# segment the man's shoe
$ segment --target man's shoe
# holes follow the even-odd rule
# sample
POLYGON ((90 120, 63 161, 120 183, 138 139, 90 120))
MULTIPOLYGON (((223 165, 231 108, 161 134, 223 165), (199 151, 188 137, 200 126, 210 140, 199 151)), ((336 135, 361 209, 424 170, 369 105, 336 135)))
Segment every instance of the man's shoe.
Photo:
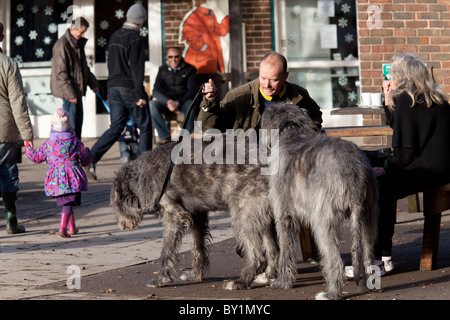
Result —
POLYGON ((97 180, 96 169, 96 165, 93 163, 91 163, 88 168, 85 168, 88 170, 85 170, 88 177, 88 179, 90 179, 97 180))

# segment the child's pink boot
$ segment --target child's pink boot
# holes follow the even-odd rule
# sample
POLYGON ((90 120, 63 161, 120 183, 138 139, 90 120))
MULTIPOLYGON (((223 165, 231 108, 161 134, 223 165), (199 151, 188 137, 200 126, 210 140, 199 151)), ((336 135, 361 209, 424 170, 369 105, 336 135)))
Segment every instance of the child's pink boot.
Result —
POLYGON ((70 215, 69 221, 68 223, 69 235, 73 235, 77 234, 79 230, 78 229, 75 224, 74 214, 72 210, 72 213, 70 215))
POLYGON ((58 233, 61 237, 68 238, 71 236, 67 233, 67 225, 68 225, 71 214, 63 213, 61 213, 60 227, 58 233))

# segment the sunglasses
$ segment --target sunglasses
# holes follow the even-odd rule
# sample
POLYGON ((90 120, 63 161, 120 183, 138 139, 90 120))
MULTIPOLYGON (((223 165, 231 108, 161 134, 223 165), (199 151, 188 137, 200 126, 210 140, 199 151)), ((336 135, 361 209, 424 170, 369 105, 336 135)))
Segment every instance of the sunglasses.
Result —
POLYGON ((169 56, 166 58, 171 59, 178 59, 181 57, 178 55, 176 56, 169 56))

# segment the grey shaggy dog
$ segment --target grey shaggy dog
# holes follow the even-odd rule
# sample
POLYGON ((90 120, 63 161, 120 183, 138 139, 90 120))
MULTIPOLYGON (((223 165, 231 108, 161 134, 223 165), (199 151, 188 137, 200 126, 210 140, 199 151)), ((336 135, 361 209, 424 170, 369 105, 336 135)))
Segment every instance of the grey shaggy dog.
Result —
POLYGON ((320 256, 320 261, 326 284, 326 290, 316 295, 316 299, 340 299, 342 284, 344 280, 344 266, 339 250, 339 234, 346 219, 350 219, 350 231, 352 239, 351 253, 355 280, 359 285, 359 292, 367 291, 366 281, 368 276, 365 271, 372 265, 372 253, 376 235, 378 211, 377 198, 378 194, 377 183, 368 159, 354 143, 319 133, 314 129, 313 123, 306 111, 290 104, 277 104, 267 108, 262 115, 261 128, 266 129, 280 128, 278 160, 279 171, 270 177, 270 198, 273 208, 280 250, 277 279, 270 285, 274 288, 291 288, 295 279, 296 271, 294 248, 294 232, 299 231, 301 224, 308 226, 313 234, 320 256))
MULTIPOLYGON (((179 163, 175 165, 165 192, 160 202, 161 207, 156 216, 162 219, 164 227, 160 272, 157 277, 146 286, 165 286, 171 283, 177 275, 175 268, 178 250, 183 236, 188 231, 192 232, 193 240, 192 253, 193 269, 180 275, 181 280, 201 281, 206 274, 209 266, 208 250, 207 246, 211 239, 208 224, 208 212, 218 210, 228 210, 231 216, 231 224, 238 244, 242 245, 244 256, 244 265, 239 279, 229 283, 227 289, 245 289, 249 287, 256 275, 263 272, 268 279, 275 279, 278 249, 273 218, 268 199, 268 176, 261 175, 259 164, 236 164, 218 163, 207 164, 203 160, 202 164, 179 163)), ((176 144, 170 143, 145 153, 135 161, 123 165, 117 173, 111 188, 111 203, 120 229, 133 229, 141 223, 144 214, 153 208, 155 200, 160 193, 171 159, 172 150, 176 144)), ((210 143, 202 141, 202 153, 210 143)), ((225 160, 226 149, 229 144, 223 144, 223 156, 225 160)), ((195 143, 192 138, 192 151, 195 143)))

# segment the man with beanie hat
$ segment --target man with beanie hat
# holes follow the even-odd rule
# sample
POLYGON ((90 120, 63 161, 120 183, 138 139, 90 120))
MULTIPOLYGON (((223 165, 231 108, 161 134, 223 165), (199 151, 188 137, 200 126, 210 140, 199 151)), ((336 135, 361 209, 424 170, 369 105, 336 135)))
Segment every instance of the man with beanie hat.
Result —
POLYGON ((117 140, 120 136, 125 125, 131 115, 140 131, 139 148, 139 154, 152 149, 152 126, 150 112, 147 106, 148 96, 144 89, 145 53, 144 39, 140 36, 139 32, 144 23, 147 19, 147 13, 144 7, 140 4, 134 4, 127 10, 127 20, 124 25, 111 36, 108 49, 108 79, 107 81, 111 123, 110 128, 106 131, 103 134, 91 149, 93 160, 90 166, 88 174, 92 179, 97 179, 96 172, 96 164, 117 140))

